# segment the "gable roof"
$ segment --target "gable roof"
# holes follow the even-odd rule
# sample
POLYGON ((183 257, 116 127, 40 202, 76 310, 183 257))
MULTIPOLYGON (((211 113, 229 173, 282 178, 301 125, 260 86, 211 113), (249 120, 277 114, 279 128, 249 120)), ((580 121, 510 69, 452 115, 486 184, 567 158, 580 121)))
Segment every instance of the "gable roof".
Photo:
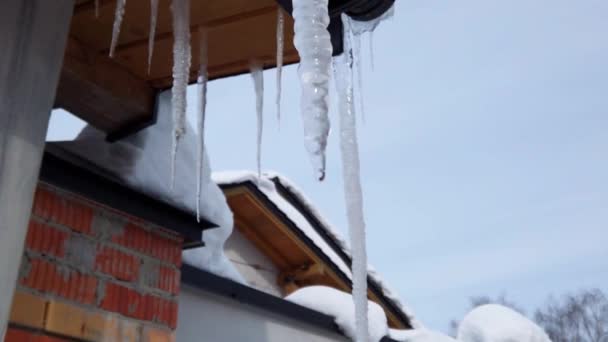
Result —
MULTIPOLYGON (((349 245, 298 188, 284 176, 276 173, 264 173, 260 179, 255 173, 246 171, 236 172, 215 172, 211 178, 226 192, 230 204, 231 192, 239 188, 255 197, 277 217, 327 265, 332 269, 344 287, 343 290, 350 290, 352 286, 352 276, 350 266, 352 261, 349 245)), ((385 309, 390 325, 399 328, 411 328, 420 326, 411 312, 373 269, 368 266, 368 279, 369 297, 380 304, 385 309)))

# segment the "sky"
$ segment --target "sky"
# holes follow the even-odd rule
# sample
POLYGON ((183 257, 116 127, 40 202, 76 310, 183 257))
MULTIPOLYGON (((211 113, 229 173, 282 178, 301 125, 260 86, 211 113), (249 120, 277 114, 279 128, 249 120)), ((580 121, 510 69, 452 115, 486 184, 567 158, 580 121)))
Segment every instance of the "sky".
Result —
MULTIPOLYGON (((608 292, 608 39, 607 0, 538 0, 486 1, 397 0, 395 17, 383 23, 373 34, 373 71, 367 35, 363 38, 362 51, 364 112, 359 118, 359 137, 369 260, 426 327, 447 332, 450 320, 464 317, 471 296, 504 294, 531 313, 550 296, 596 286, 608 292)), ((297 184, 342 234, 347 234, 339 148, 337 104, 332 93, 332 129, 328 151, 327 180, 316 182, 303 142, 302 122, 299 111, 299 86, 296 66, 284 68, 281 122, 277 122, 275 104, 275 70, 265 71, 264 122, 262 169, 278 171, 297 184)), ((256 116, 253 83, 249 74, 209 83, 206 141, 213 170, 256 170, 256 116)), ((58 111, 53 115, 48 140, 72 137, 81 124, 58 111)), ((195 105, 194 89, 190 89, 188 101, 195 105)))

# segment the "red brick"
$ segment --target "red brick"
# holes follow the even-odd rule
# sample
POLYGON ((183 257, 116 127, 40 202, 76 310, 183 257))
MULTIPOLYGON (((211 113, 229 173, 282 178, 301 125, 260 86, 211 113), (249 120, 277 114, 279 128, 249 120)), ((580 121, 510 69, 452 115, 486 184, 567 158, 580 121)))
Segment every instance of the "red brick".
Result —
POLYGON ((66 342, 70 341, 69 339, 57 338, 58 337, 45 336, 38 332, 32 332, 24 330, 14 328, 9 328, 6 333, 4 342, 66 342))
POLYGON ((92 304, 95 300, 95 291, 97 284, 97 279, 92 276, 82 274, 74 270, 66 269, 60 271, 57 265, 45 260, 39 259, 32 259, 30 262, 30 269, 28 274, 20 280, 21 285, 46 293, 52 294, 86 304, 92 304))
POLYGON ((126 253, 107 246, 105 246, 97 252, 95 263, 95 270, 112 276, 118 279, 128 281, 133 281, 137 279, 139 274, 139 268, 141 263, 138 257, 126 253))
POLYGON ((63 257, 65 254, 65 242, 69 235, 65 232, 45 224, 31 220, 29 226, 26 241, 26 247, 29 249, 45 255, 50 255, 58 257, 63 257))
POLYGON ((176 295, 179 291, 180 277, 180 271, 174 268, 165 266, 161 266, 159 273, 159 281, 158 288, 162 290, 176 295))
POLYGON ((144 318, 146 320, 155 322, 166 325, 174 329, 175 329, 177 322, 177 311, 178 305, 175 301, 148 294, 145 297, 146 306, 144 318))
POLYGON ((100 305, 103 310, 119 313, 125 316, 137 319, 145 319, 146 306, 145 297, 135 290, 115 283, 106 283, 105 290, 105 294, 100 305))
POLYGON ((68 227, 78 232, 87 233, 91 233, 91 224, 93 216, 93 209, 89 206, 79 202, 78 200, 69 194, 57 193, 43 186, 37 187, 33 209, 33 214, 42 218, 68 227))
POLYGON ((181 239, 177 238, 172 239, 144 229, 142 226, 130 221, 124 228, 122 233, 116 235, 112 238, 112 242, 119 244, 123 246, 156 258, 163 261, 169 262, 179 267, 181 266, 181 239))
POLYGON ((105 290, 103 294, 101 294, 102 298, 100 306, 103 310, 114 312, 120 312, 119 303, 120 305, 120 298, 122 286, 114 283, 109 282, 105 284, 105 290))
POLYGON ((164 261, 170 262, 177 265, 176 251, 181 251, 181 244, 178 242, 162 236, 154 234, 151 234, 152 239, 153 243, 150 250, 146 253, 154 257, 164 261))
POLYGON ((37 342, 39 336, 32 333, 31 332, 13 328, 9 328, 6 333, 4 342, 37 342))
POLYGON ((74 340, 61 338, 56 337, 46 336, 40 336, 37 342, 69 342, 74 340))

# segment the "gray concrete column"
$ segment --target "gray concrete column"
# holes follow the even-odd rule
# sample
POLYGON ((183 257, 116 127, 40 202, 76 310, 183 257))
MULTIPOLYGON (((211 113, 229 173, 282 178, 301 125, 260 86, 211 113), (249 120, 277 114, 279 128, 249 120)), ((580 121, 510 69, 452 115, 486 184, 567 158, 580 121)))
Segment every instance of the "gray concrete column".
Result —
POLYGON ((35 189, 37 182, 51 109, 53 104, 74 4, 73 0, 0 0, 0 223, 0 341, 4 340, 5 333, 22 254, 35 189))

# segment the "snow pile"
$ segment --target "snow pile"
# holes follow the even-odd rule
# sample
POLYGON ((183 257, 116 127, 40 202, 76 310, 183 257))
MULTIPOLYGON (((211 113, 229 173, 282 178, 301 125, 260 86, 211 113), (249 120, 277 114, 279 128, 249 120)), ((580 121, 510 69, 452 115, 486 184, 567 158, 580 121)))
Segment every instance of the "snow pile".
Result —
MULTIPOLYGON (((305 234, 334 264, 341 271, 351 280, 352 274, 349 266, 339 252, 351 256, 350 248, 347 243, 330 222, 326 220, 322 214, 295 184, 285 177, 275 172, 266 172, 262 174, 262 178, 258 178, 256 172, 246 171, 226 171, 222 172, 213 172, 212 179, 220 185, 236 184, 250 182, 257 186, 259 190, 305 234), (341 251, 336 251, 327 239, 322 236, 308 219, 295 207, 278 192, 273 180, 275 180, 292 194, 320 224, 319 228, 323 230, 323 234, 340 247, 341 251)), ((422 328, 421 324, 416 320, 411 310, 404 305, 396 293, 389 288, 384 280, 368 265, 369 276, 380 288, 385 297, 392 301, 410 320, 414 328, 422 328)))
POLYGON ((328 0, 293 0, 294 34, 294 44, 300 57, 300 64, 298 70, 301 86, 301 113, 303 120, 305 143, 318 178, 322 180, 325 176, 326 150, 330 126, 328 111, 329 107, 329 86, 331 63, 333 48, 331 42, 331 37, 327 29, 330 21, 328 10, 328 0))
POLYGON ((391 339, 401 342, 457 342, 457 340, 443 334, 428 330, 424 329, 404 330, 390 329, 389 335, 391 339))
MULTIPOLYGON (((337 325, 341 328, 345 335, 354 341, 358 341, 356 330, 356 323, 353 300, 350 294, 329 287, 321 286, 312 286, 300 289, 285 298, 289 301, 334 317, 337 325)), ((386 316, 382 308, 374 302, 368 301, 368 308, 369 334, 371 342, 378 342, 388 334, 388 328, 386 316)))
POLYGON ((511 309, 497 304, 488 304, 477 307, 467 314, 459 326, 458 333, 458 340, 464 342, 551 342, 546 333, 534 323, 522 315, 511 309))
POLYGON ((424 329, 408 330, 390 330, 390 336, 393 340, 401 342, 516 342, 551 342, 546 333, 534 323, 522 315, 511 309, 497 304, 488 304, 477 307, 467 314, 460 324, 458 331, 458 338, 454 339, 445 335, 424 329))
MULTIPOLYGON (((161 153, 170 149, 172 137, 166 133, 172 129, 171 106, 171 95, 168 91, 160 94, 158 98, 158 116, 156 124, 145 129, 136 134, 114 143, 106 143, 104 134, 87 126, 74 142, 57 143, 63 148, 79 156, 120 180, 136 190, 193 214, 196 212, 195 203, 196 189, 197 139, 196 131, 189 129, 183 137, 183 145, 176 155, 176 180, 173 192, 166 181, 170 173, 169 153, 161 153)), ((233 230, 233 218, 222 191, 210 178, 209 158, 205 154, 201 179, 203 198, 201 202, 201 215, 220 227, 204 232, 205 247, 184 251, 184 261, 194 266, 240 282, 245 282, 224 254, 222 246, 233 230)))

